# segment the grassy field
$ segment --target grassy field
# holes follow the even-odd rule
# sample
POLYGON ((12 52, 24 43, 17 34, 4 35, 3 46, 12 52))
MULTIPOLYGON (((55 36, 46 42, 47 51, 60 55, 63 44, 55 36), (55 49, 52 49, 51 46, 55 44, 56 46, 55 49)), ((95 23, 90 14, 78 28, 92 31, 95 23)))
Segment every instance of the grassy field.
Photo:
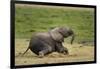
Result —
POLYGON ((89 8, 65 7, 46 6, 34 5, 23 5, 17 4, 16 7, 15 14, 16 12, 15 19, 15 52, 15 63, 16 65, 31 64, 43 64, 65 62, 72 62, 89 61, 93 61, 94 59, 94 48, 93 44, 94 40, 94 10, 93 8, 89 8), (29 51, 22 57, 20 56, 16 56, 21 54, 27 49, 29 41, 29 40, 32 34, 33 34, 37 32, 47 31, 51 29, 52 28, 57 27, 59 26, 63 26, 70 27, 75 31, 76 37, 75 41, 73 45, 70 45, 68 41, 71 38, 65 39, 64 47, 68 48, 70 54, 68 55, 64 55, 57 53, 53 53, 48 55, 41 59, 42 58, 39 58, 34 54, 30 51, 29 51), (88 42, 85 44, 81 44, 82 42, 83 41, 88 42))
POLYGON ((38 6, 33 7, 27 6, 23 7, 25 6, 16 6, 16 10, 15 14, 16 12, 15 19, 15 23, 16 27, 15 28, 16 38, 31 38, 29 37, 33 34, 31 33, 42 31, 47 31, 52 28, 54 27, 63 26, 70 27, 74 30, 76 35, 77 35, 76 40, 92 40, 94 35, 94 11, 91 7, 90 9, 88 8, 82 8, 84 9, 80 8, 81 9, 77 8, 60 8, 52 7, 54 8, 50 7, 42 7, 42 8, 38 6))

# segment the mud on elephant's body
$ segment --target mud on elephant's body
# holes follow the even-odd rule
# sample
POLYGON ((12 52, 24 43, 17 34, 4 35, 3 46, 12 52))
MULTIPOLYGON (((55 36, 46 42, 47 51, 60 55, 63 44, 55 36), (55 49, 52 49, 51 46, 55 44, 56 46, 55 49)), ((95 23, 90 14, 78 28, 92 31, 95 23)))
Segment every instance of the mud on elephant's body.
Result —
POLYGON ((23 56, 29 49, 34 53, 38 55, 40 56, 38 57, 43 57, 43 56, 52 52, 57 52, 65 54, 68 54, 68 50, 62 45, 62 42, 64 42, 64 38, 67 38, 68 36, 72 36, 71 43, 71 45, 74 39, 74 32, 69 28, 62 27, 58 27, 56 28, 55 28, 51 30, 48 32, 44 32, 35 34, 35 36, 32 36, 31 40, 30 41, 29 46, 25 52, 24 51, 23 56))

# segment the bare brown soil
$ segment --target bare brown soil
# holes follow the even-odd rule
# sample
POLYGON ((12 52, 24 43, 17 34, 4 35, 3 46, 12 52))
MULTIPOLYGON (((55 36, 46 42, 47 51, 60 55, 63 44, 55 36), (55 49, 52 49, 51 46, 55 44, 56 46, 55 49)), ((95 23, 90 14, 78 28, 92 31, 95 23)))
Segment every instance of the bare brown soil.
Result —
POLYGON ((77 62, 90 61, 94 61, 94 46, 84 46, 80 44, 75 44, 75 43, 72 45, 65 43, 64 44, 64 45, 67 49, 68 47, 69 55, 65 55, 55 52, 52 53, 45 56, 46 57, 40 58, 29 50, 24 56, 21 56, 22 53, 27 49, 29 41, 28 41, 25 39, 16 39, 15 42, 15 65, 23 65, 38 64, 44 64, 59 63, 64 63, 77 62))

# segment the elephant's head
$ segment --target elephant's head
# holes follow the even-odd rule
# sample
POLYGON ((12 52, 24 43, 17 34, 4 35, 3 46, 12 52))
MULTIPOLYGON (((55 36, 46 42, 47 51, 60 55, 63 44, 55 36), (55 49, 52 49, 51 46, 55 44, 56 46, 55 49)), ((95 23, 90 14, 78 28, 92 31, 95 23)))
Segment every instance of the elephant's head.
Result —
POLYGON ((72 44, 75 36, 73 30, 69 28, 63 27, 59 27, 55 28, 52 30, 50 32, 51 37, 56 41, 60 42, 64 42, 64 38, 66 38, 70 36, 72 36, 71 43, 72 44))

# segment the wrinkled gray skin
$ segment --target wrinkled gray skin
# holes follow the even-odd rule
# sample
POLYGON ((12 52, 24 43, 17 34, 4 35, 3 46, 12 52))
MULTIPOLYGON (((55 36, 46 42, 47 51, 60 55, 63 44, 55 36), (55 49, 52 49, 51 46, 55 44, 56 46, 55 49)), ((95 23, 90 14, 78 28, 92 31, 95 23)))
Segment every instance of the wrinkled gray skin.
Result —
POLYGON ((29 46, 25 52, 24 51, 23 56, 29 49, 34 53, 38 55, 39 57, 43 57, 43 56, 52 52, 57 52, 65 54, 68 54, 68 50, 62 45, 62 42, 64 42, 64 38, 66 38, 70 36, 72 36, 71 43, 72 45, 74 38, 74 32, 69 28, 62 27, 58 27, 56 28, 55 28, 49 31, 50 32, 45 32, 34 34, 36 35, 32 37, 30 41, 29 46))

